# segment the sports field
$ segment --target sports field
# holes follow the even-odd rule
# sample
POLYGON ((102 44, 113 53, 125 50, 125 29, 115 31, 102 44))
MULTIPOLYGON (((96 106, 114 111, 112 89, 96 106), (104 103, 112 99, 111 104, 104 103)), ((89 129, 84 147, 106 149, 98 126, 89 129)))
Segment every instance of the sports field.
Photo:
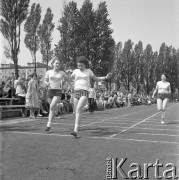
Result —
MULTIPOLYGON (((160 113, 157 113, 156 104, 149 106, 145 105, 128 108, 124 108, 112 109, 104 111, 98 111, 91 115, 85 112, 82 116, 82 122, 79 134, 80 138, 75 139, 70 134, 74 127, 74 117, 72 114, 62 116, 64 119, 54 119, 50 132, 45 132, 45 128, 47 121, 47 117, 34 119, 25 118, 15 119, 3 119, 1 122, 1 180, 103 180, 107 179, 107 169, 106 162, 107 158, 118 158, 118 163, 123 159, 127 158, 121 167, 117 169, 116 179, 126 179, 125 175, 132 169, 131 164, 138 164, 141 168, 141 175, 144 176, 145 164, 160 162, 162 165, 159 170, 159 174, 164 180, 163 172, 169 169, 176 167, 176 172, 171 170, 167 175, 169 177, 174 175, 179 176, 178 168, 179 152, 179 103, 169 103, 166 116, 166 122, 164 125, 160 123, 160 113)), ((152 167, 148 169, 148 179, 155 180, 156 178, 155 170, 152 167)), ((138 179, 138 170, 132 174, 138 179)), ((174 177, 170 179, 176 179, 174 177)))

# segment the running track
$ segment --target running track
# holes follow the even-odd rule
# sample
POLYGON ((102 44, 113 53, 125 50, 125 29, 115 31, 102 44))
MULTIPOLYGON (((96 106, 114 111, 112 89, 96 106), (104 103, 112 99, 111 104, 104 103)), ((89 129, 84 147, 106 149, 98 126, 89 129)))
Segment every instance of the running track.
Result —
MULTIPOLYGON (((33 119, 23 118, 10 120, 6 119, 1 121, 2 150, 2 163, 4 167, 2 169, 1 175, 4 179, 8 178, 16 177, 17 180, 26 178, 30 170, 35 173, 35 176, 31 175, 29 179, 51 179, 53 175, 53 179, 84 179, 93 179, 104 180, 106 175, 105 162, 106 158, 110 157, 119 158, 128 158, 129 162, 148 163, 152 162, 155 163, 156 159, 160 159, 164 164, 172 162, 176 165, 178 164, 179 150, 179 103, 170 103, 167 108, 166 121, 164 125, 160 124, 160 113, 157 112, 156 105, 146 106, 138 106, 130 108, 121 108, 95 112, 92 116, 85 112, 82 116, 82 121, 78 139, 74 139, 70 134, 70 133, 74 126, 74 115, 64 115, 62 119, 56 119, 53 121, 52 128, 48 134, 44 130, 47 122, 47 118, 41 118, 33 119), (40 159, 36 165, 34 160, 26 160, 28 154, 33 154, 31 147, 35 147, 36 151, 35 155, 37 159, 44 153, 49 152, 51 157, 49 160, 45 155, 44 159, 40 159), (58 170, 54 171, 54 161, 51 161, 57 152, 63 157, 55 162, 58 170), (47 176, 47 170, 41 170, 42 174, 39 173, 39 168, 44 164, 45 168, 49 162, 50 172, 47 176), (24 160, 29 161, 27 165, 28 169, 24 170, 24 166, 17 164, 18 162, 23 164, 24 160), (83 161, 90 159, 90 164, 85 165, 83 161), (23 172, 19 174, 17 172, 17 167, 23 172), (7 165, 4 160, 5 156, 8 163, 7 165), (22 157, 23 152, 27 156, 22 157), (18 151, 19 145, 22 150, 18 151), (16 148, 13 151, 10 147, 16 148), (16 167, 11 165, 16 163, 16 167), (78 156, 80 152, 81 156, 78 156), (66 156, 66 160, 63 159, 66 156)), ((151 175, 150 179, 155 178, 151 175)))

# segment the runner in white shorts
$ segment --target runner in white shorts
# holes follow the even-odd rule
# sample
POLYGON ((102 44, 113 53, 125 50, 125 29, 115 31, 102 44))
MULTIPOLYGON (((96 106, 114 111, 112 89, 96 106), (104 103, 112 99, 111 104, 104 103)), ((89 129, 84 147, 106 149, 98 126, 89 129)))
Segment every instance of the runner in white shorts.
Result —
POLYGON ((76 117, 75 118, 75 124, 74 131, 70 134, 73 135, 75 137, 77 137, 77 135, 81 119, 81 114, 85 109, 85 105, 87 104, 90 87, 90 78, 94 79, 96 81, 100 81, 108 79, 111 77, 111 74, 109 74, 105 77, 96 77, 92 71, 88 68, 89 64, 87 57, 81 56, 77 58, 78 68, 79 69, 75 69, 72 74, 71 77, 75 78, 74 93, 74 107, 76 112, 75 113, 76 117))

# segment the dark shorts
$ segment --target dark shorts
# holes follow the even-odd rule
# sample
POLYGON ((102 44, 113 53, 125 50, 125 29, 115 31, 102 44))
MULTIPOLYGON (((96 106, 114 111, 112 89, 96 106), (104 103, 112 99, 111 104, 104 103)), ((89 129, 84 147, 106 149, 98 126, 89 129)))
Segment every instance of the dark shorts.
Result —
POLYGON ((162 101, 167 98, 169 99, 170 98, 170 94, 160 93, 157 94, 157 99, 161 99, 162 101))
POLYGON ((58 96, 62 97, 62 90, 58 89, 49 89, 48 92, 48 98, 52 99, 54 96, 58 96))
POLYGON ((89 93, 89 91, 83 90, 75 90, 74 93, 74 97, 79 100, 81 98, 79 97, 86 96, 88 99, 89 93))

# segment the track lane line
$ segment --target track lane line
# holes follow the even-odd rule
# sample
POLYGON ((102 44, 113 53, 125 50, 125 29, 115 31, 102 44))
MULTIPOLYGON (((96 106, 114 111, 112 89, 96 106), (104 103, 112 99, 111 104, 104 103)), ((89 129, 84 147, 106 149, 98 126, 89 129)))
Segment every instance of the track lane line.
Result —
MULTIPOLYGON (((146 121, 152 117, 156 116, 158 114, 162 112, 158 112, 154 114, 153 115, 148 117, 141 121, 125 129, 120 132, 121 133, 111 135, 109 138, 112 138, 117 135, 123 133, 132 128, 146 121)), ((175 103, 174 105, 173 105, 168 108, 167 109, 167 110, 170 109, 176 105, 175 103)))
MULTIPOLYGON (((173 129, 159 129, 149 128, 145 128, 135 127, 132 129, 147 129, 151 130, 164 131, 174 131, 173 129)), ((120 128, 123 129, 128 127, 116 126, 110 126, 98 125, 94 125, 97 127, 104 127, 108 128, 109 127, 120 128)), ((179 131, 179 130, 176 129, 175 131, 177 131, 179 131)), ((92 126, 93 126, 93 125, 92 124, 92 126)))
POLYGON ((155 136, 175 136, 179 137, 179 134, 177 135, 172 134, 174 135, 171 134, 160 134, 146 133, 134 133, 137 134, 141 135, 141 134, 155 136))
MULTIPOLYGON (((100 122, 106 124, 112 124, 110 125, 116 124, 117 125, 124 124, 128 124, 128 125, 133 123, 134 124, 136 122, 136 123, 140 121, 138 121, 130 122, 114 122, 110 121, 112 122, 108 122, 104 121, 106 122, 100 122)), ((161 127, 165 126, 160 123, 156 122, 154 124, 144 123, 139 125, 143 126, 141 125, 150 126, 156 126, 154 127, 158 126, 161 127)), ((165 125, 172 127, 179 127, 179 125, 165 123, 165 125)))
POLYGON ((121 115, 119 116, 114 117, 105 119, 98 121, 93 122, 86 125, 80 127, 88 126, 92 125, 92 124, 101 122, 106 121, 112 119, 119 118, 119 117, 124 117, 128 115, 135 114, 141 112, 148 111, 156 108, 149 108, 151 109, 147 109, 135 112, 122 115, 122 116, 121 115))
MULTIPOLYGON (((179 145, 179 142, 171 141, 158 141, 146 140, 132 139, 116 138, 110 138, 110 140, 114 140, 129 141, 140 142, 151 143, 155 143, 166 144, 169 145, 167 144, 179 145)), ((12 132, 10 133, 16 134, 20 134, 35 135, 51 136, 65 137, 69 137, 73 138, 72 135, 58 134, 52 133, 54 134, 36 133, 26 132, 14 131, 16 132, 12 132)), ((109 140, 109 137, 94 137, 84 136, 80 138, 81 140, 81 138, 86 139, 102 139, 109 140)))

